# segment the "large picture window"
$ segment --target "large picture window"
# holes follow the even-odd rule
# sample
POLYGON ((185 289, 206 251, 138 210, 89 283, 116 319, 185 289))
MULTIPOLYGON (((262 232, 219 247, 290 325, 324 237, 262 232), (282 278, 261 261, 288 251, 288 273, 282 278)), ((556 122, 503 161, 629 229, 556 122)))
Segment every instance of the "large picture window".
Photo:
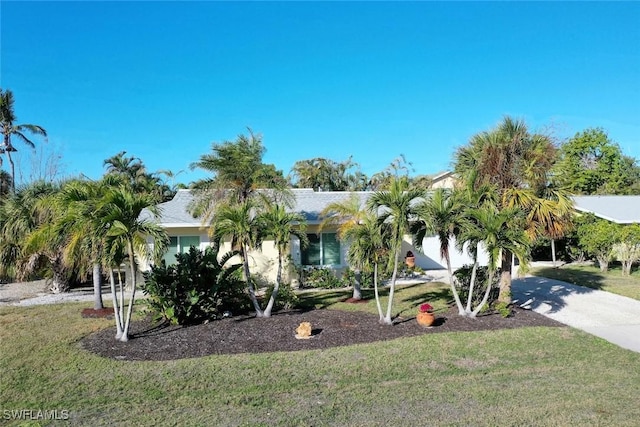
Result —
POLYGON ((199 249, 200 243, 200 236, 170 236, 170 242, 168 246, 167 251, 163 257, 166 265, 171 265, 176 263, 175 255, 178 253, 184 253, 188 252, 190 247, 193 246, 199 249))
POLYGON ((340 243, 337 237, 336 233, 323 233, 319 234, 308 234, 309 244, 301 251, 301 259, 302 265, 325 266, 341 264, 340 249, 340 243))

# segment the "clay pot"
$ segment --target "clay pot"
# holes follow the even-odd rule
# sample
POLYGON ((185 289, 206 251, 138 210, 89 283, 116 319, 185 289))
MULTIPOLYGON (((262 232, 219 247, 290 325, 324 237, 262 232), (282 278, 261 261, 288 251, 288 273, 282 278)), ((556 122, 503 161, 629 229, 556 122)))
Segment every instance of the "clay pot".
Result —
POLYGON ((418 324, 424 327, 431 327, 435 321, 435 317, 433 313, 424 312, 420 312, 416 315, 416 319, 418 323, 418 324))

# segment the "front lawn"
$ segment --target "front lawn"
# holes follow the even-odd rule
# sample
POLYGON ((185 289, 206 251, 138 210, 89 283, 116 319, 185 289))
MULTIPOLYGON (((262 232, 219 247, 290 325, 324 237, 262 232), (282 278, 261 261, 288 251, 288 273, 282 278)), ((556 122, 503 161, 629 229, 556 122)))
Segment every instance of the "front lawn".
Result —
POLYGON ((629 276, 623 276, 619 266, 610 268, 608 272, 602 273, 598 267, 587 265, 568 264, 557 268, 546 267, 542 268, 534 268, 529 273, 533 275, 559 280, 577 285, 584 286, 589 288, 601 290, 640 300, 640 272, 635 271, 629 276))
MULTIPOLYGON (((640 417, 640 408, 637 404, 637 387, 640 381, 640 355, 568 327, 539 327, 489 331, 428 334, 408 338, 320 350, 255 354, 215 355, 196 359, 150 362, 119 361, 100 357, 80 349, 79 340, 94 331, 113 327, 111 320, 85 319, 79 315, 87 303, 0 309, 0 414, 8 425, 21 425, 24 420, 9 420, 10 411, 28 410, 69 411, 70 421, 58 421, 65 425, 127 425, 306 426, 469 425, 480 426, 513 425, 590 425, 633 426, 640 417)), ((438 285, 401 288, 398 292, 398 309, 403 311, 402 304, 416 305, 427 293, 438 290, 438 285)), ((339 293, 315 299, 313 304, 334 308, 346 308, 339 293)), ((353 304, 349 309, 372 308, 367 305, 353 304)))

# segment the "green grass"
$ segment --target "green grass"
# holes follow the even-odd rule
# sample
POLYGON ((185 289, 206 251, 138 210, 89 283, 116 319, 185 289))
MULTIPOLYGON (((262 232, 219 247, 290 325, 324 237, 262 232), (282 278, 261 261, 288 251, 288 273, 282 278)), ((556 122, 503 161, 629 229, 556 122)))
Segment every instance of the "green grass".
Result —
POLYGON ((620 267, 616 267, 610 268, 608 272, 603 273, 597 267, 586 265, 575 265, 571 264, 556 268, 549 267, 532 269, 529 273, 533 275, 545 277, 559 280, 574 284, 605 291, 640 300, 640 272, 636 271, 629 276, 623 276, 620 267))
MULTIPOLYGON (((21 308, 0 307, 0 424, 21 425, 22 421, 3 419, 5 410, 68 410, 71 418, 64 425, 278 426, 377 426, 396 425, 553 426, 564 425, 633 426, 640 417, 637 390, 640 383, 640 356, 577 330, 566 328, 532 328, 464 333, 444 333, 317 351, 263 354, 217 355, 196 359, 161 362, 125 362, 102 358, 79 349, 78 341, 91 332, 105 328, 114 328, 110 320, 82 319, 79 313, 86 303, 21 308)), ((443 285, 429 284, 400 288, 395 308, 409 311, 425 299, 442 305, 443 285)), ((328 307, 371 310, 370 303, 352 305, 335 302, 349 295, 337 292, 305 297, 306 303, 328 307)))

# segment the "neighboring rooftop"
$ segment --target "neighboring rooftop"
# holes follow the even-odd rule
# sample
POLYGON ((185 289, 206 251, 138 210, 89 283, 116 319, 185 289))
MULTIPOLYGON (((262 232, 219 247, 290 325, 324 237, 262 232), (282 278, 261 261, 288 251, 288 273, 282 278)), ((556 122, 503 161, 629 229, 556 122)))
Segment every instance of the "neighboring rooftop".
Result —
POLYGON ((601 196, 573 196, 574 206, 576 210, 583 212, 592 213, 598 217, 620 224, 640 223, 640 196, 603 195, 601 196))

